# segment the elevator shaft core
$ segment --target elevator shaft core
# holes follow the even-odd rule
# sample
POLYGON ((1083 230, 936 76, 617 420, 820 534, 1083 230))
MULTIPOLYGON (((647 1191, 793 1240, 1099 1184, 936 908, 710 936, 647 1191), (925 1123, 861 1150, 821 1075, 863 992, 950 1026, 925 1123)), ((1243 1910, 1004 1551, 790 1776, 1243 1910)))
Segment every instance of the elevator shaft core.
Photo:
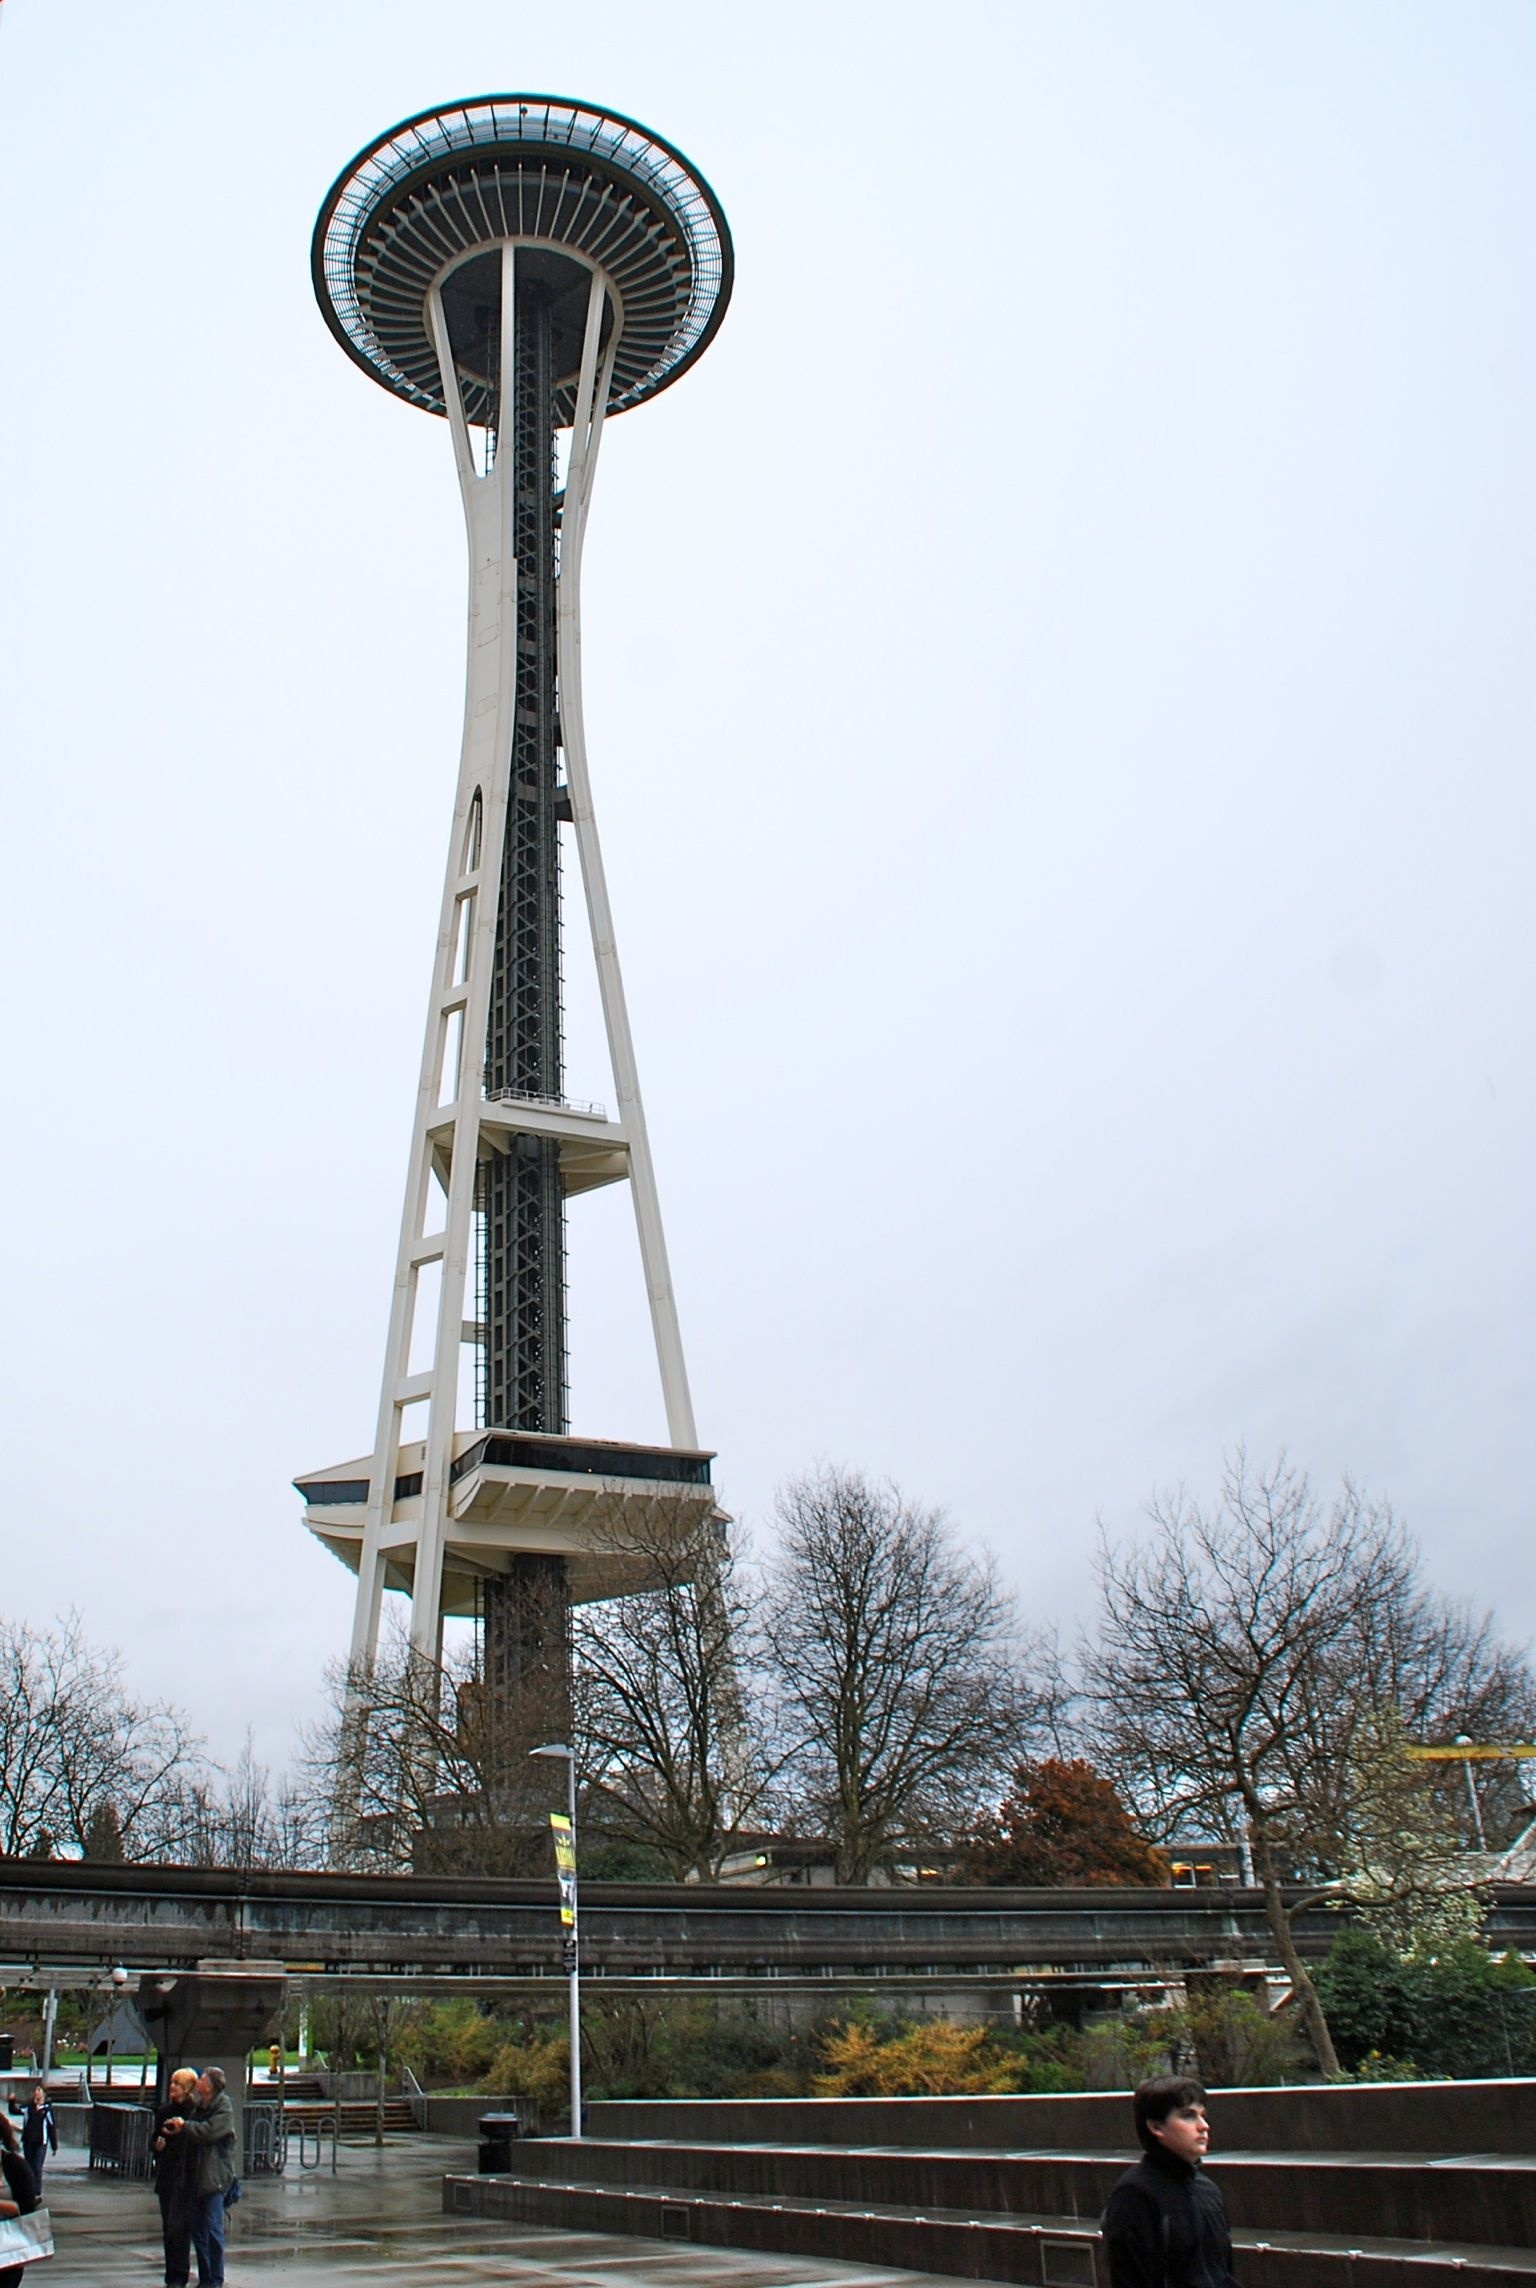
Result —
MULTIPOLYGON (((557 686, 555 448, 552 308, 546 288, 536 283, 516 287, 514 387, 499 392, 496 453, 512 455, 513 543, 518 572, 514 724, 484 1074, 489 1101, 560 1100, 563 1092, 557 686)), ((480 1349, 476 1408, 481 1426, 560 1434, 567 1428, 564 1197, 557 1140, 518 1134, 482 1165, 477 1240, 480 1349)))

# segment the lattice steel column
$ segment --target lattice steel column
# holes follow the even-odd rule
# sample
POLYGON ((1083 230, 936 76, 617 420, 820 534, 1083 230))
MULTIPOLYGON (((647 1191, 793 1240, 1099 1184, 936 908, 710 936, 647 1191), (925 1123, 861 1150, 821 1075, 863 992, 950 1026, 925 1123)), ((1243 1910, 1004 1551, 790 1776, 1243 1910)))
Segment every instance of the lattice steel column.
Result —
MULTIPOLYGON (((555 506, 556 460, 553 408, 553 322, 547 291, 535 283, 517 288, 515 313, 516 387, 496 454, 511 453, 513 543, 518 566, 513 752, 485 1064, 485 1088, 492 1099, 563 1098, 558 824, 555 506)), ((566 1390, 564 1195, 556 1139, 523 1135, 483 1164, 480 1423, 559 1434, 567 1427, 566 1390)))

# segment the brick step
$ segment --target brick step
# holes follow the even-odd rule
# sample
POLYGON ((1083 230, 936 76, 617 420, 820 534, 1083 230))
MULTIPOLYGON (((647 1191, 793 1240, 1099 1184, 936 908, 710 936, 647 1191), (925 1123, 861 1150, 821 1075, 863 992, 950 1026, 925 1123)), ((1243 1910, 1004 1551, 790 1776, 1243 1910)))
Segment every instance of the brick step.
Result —
MULTIPOLYGON (((647 2188, 511 2174, 498 2177, 445 2177, 442 2203, 447 2214, 907 2269, 965 2278, 1043 2284, 1043 2288, 1102 2288, 1106 2278, 1096 2223, 1078 2217, 939 2211, 892 2205, 709 2196, 689 2186, 647 2188)), ((1532 2251, 1278 2231, 1268 2236, 1245 2230, 1234 2235, 1244 2288, 1529 2288, 1536 2277, 1536 2254, 1532 2251)))
MULTIPOLYGON (((660 2187, 711 2197, 902 2206, 964 2213, 1069 2217, 1096 2223, 1114 2183, 1129 2164, 1129 2155, 962 2151, 921 2152, 905 2148, 584 2140, 553 2140, 518 2151, 518 2177, 587 2181, 640 2192, 660 2187)), ((1232 2217, 1253 2231, 1292 2231, 1536 2250, 1536 2162, 1507 2155, 1430 2159, 1419 2155, 1216 2155, 1207 2165, 1232 2217)))

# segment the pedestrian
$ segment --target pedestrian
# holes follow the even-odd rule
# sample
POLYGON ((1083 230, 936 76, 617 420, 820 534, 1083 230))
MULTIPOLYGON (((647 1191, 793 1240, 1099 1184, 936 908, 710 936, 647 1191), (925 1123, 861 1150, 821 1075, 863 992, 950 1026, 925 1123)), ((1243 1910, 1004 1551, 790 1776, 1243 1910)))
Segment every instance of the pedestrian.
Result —
POLYGON ((22 2152, 41 2193, 46 2152, 57 2153, 58 2141, 53 2111, 44 2086, 35 2085, 23 2119, 21 2138, 22 2152))
POLYGON ((1169 2075, 1145 2081, 1133 2093, 1133 2115, 1144 2158, 1120 2178, 1112 2190, 1101 2221, 1111 2288, 1234 2288, 1231 2242, 1222 2194, 1201 2168, 1209 2143, 1205 2090, 1195 2079, 1169 2075))
POLYGON ((188 2288, 192 2258, 192 2234, 196 2211, 197 2146, 168 2130, 171 2119, 182 2120, 193 2104, 197 2074, 192 2068, 179 2068, 170 2075, 167 2102, 157 2110, 152 2150, 154 2187, 161 2214, 165 2288, 188 2288))
MULTIPOLYGON (((0 2216, 11 2217, 30 2214, 40 2206, 40 2195, 37 2185, 20 2149, 14 2128, 8 2116, 0 2110, 0 2165, 9 2198, 0 2199, 0 2216)), ((15 2288, 24 2278, 25 2265, 13 2265, 0 2269, 0 2288, 15 2288)))
POLYGON ((225 2278, 225 2196, 238 2175, 234 2157, 236 2138, 234 2114, 223 2070, 211 2065, 197 2079, 194 2089, 195 2104, 181 2120, 171 2119, 164 2124, 167 2137, 186 2137, 197 2150, 195 2178, 196 2201, 192 2229, 199 2288, 221 2288, 225 2278))

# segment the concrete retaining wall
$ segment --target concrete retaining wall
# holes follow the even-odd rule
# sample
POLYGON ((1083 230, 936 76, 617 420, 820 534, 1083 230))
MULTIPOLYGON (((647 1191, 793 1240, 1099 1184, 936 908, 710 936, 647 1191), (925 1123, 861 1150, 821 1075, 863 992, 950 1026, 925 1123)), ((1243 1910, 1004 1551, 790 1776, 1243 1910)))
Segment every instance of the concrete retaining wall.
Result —
MULTIPOLYGON (((834 2144, 1092 2153, 1136 2152, 1127 2094, 923 2098, 640 2101, 594 2103, 588 2111, 589 2134, 598 2139, 668 2139, 686 2143, 834 2144)), ((1311 2086, 1215 2091, 1210 2098, 1214 2154, 1228 2153, 1536 2154, 1536 2078, 1473 2082, 1311 2086)))
POLYGON ((480 2117, 490 2113, 514 2113, 518 2116, 520 2138, 540 2136, 541 2130, 539 2101, 520 2096, 427 2096, 424 2100, 423 2130, 431 2134, 476 2138, 480 2117))

